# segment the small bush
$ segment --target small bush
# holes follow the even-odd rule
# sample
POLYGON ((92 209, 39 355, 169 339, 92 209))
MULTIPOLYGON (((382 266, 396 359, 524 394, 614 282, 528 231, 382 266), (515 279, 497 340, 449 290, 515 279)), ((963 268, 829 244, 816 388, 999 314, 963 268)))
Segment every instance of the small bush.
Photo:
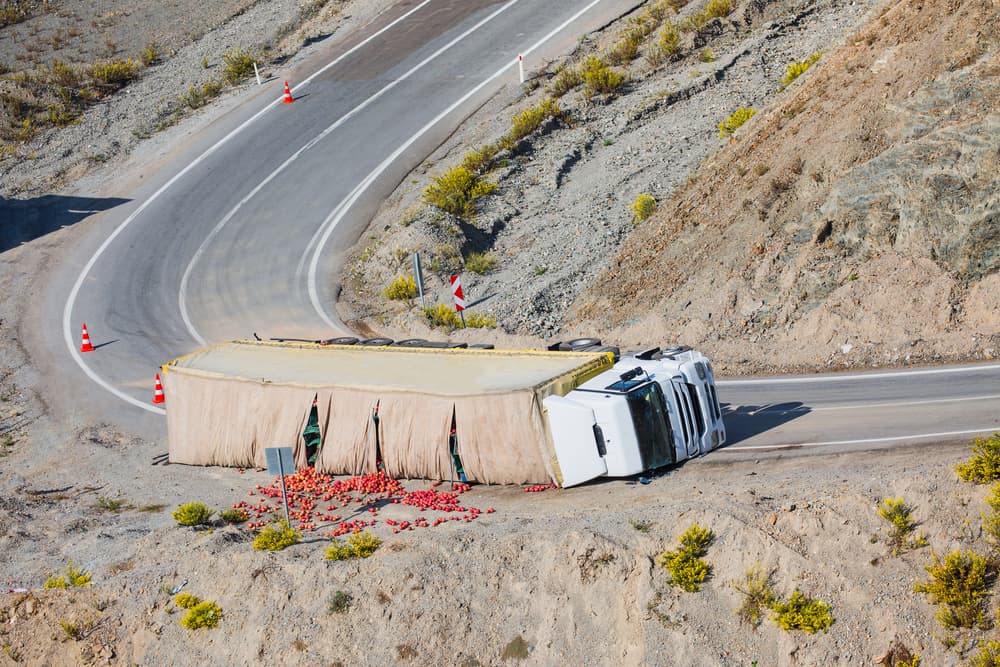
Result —
POLYGON ((1000 667, 1000 641, 991 639, 984 642, 980 647, 979 652, 971 658, 966 667, 1000 667))
POLYGON ((236 84, 253 74, 255 58, 250 53, 237 49, 226 52, 223 56, 223 72, 222 70, 223 81, 228 84, 236 84))
POLYGON ((367 531, 360 531, 354 533, 347 538, 347 542, 353 550, 356 556, 360 558, 366 558, 373 554, 379 547, 383 541, 367 531))
POLYGON ((239 508, 229 509, 225 510, 220 513, 220 519, 229 524, 243 523, 249 519, 249 514, 245 509, 239 508))
POLYGON ((981 512, 983 533, 985 533, 987 542, 991 545, 994 551, 1000 551, 1000 482, 992 484, 990 494, 983 500, 989 509, 989 513, 981 512))
POLYGON ((471 172, 478 174, 482 174, 488 171, 499 148, 497 144, 487 144, 477 148, 473 149, 464 156, 461 166, 471 172))
POLYGON ((557 70, 556 74, 549 86, 548 92, 556 98, 561 97, 582 83, 583 83, 583 76, 580 70, 573 67, 564 67, 561 69, 557 70))
POLYGON ((710 565, 701 558, 714 537, 711 531, 696 524, 692 524, 679 538, 680 548, 674 551, 668 550, 656 556, 656 563, 668 571, 670 575, 670 584, 678 587, 687 592, 696 592, 700 590, 700 586, 707 578, 710 572, 710 565))
POLYGON ((972 457, 967 461, 956 465, 956 472, 962 481, 973 482, 979 484, 989 483, 1000 479, 1000 433, 995 433, 987 438, 977 438, 972 444, 972 457))
POLYGON ((800 630, 810 634, 820 631, 825 633, 835 620, 831 613, 829 605, 822 601, 805 596, 795 589, 788 601, 775 603, 772 608, 773 612, 772 618, 783 630, 800 630))
POLYGON ((108 512, 117 513, 126 509, 130 509, 131 505, 125 500, 121 498, 115 498, 113 499, 102 496, 97 499, 95 506, 97 508, 108 512))
POLYGON ((190 85, 188 91, 180 97, 180 101, 185 105, 192 109, 197 109, 205 105, 209 101, 221 92, 222 86, 218 81, 211 80, 199 87, 194 84, 190 85))
POLYGON ((487 328, 492 329, 497 327, 497 321, 495 316, 482 314, 476 312, 472 312, 465 315, 466 328, 487 328))
POLYGON ((781 88, 787 87, 819 60, 823 52, 815 52, 809 56, 806 60, 791 63, 786 67, 786 71, 781 80, 781 88))
POLYGON ((715 61, 715 57, 714 52, 710 49, 706 47, 699 55, 699 60, 704 63, 709 63, 715 61))
POLYGON ((383 295, 390 300, 397 300, 404 301, 411 300, 418 295, 418 288, 414 278, 411 276, 397 276, 383 291, 383 295))
POLYGON ((475 200, 489 193, 496 189, 497 185, 484 180, 477 174, 462 166, 458 166, 450 169, 444 173, 434 178, 431 184, 426 187, 423 193, 423 198, 426 203, 454 216, 465 219, 470 219, 475 215, 475 200))
POLYGON ((70 560, 64 575, 54 575, 46 579, 44 586, 46 589, 80 587, 89 587, 91 584, 91 574, 74 567, 72 560, 70 560))
POLYGON ((346 544, 335 539, 326 552, 326 559, 331 560, 344 560, 354 558, 367 558, 377 550, 383 541, 367 531, 358 531, 348 537, 346 544))
POLYGON ((90 66, 88 73, 94 84, 99 87, 110 88, 116 90, 124 86, 138 76, 138 64, 132 58, 123 60, 119 59, 96 63, 90 66))
POLYGON ((581 68, 585 94, 589 97, 597 95, 611 95, 624 85, 626 79, 625 75, 609 68, 605 62, 596 56, 590 56, 584 62, 581 68))
POLYGON ((646 56, 652 66, 656 66, 663 62, 674 58, 680 51, 680 32, 677 25, 671 22, 667 22, 660 30, 657 41, 649 49, 646 56))
POLYGON ((186 526, 196 526, 209 524, 215 511, 209 508, 204 504, 200 502, 190 502, 180 506, 172 513, 172 517, 181 525, 186 526))
POLYGON ((465 258, 464 263, 467 270, 480 275, 487 273, 495 269, 498 263, 496 256, 491 253, 471 253, 465 258))
POLYGON ((155 43, 150 43, 140 52, 139 57, 143 65, 148 67, 158 61, 159 57, 159 52, 155 43))
POLYGON ((439 303, 434 306, 428 306, 423 308, 423 313, 431 326, 449 329, 454 329, 461 326, 461 320, 454 308, 443 303, 439 303))
POLYGON ((643 193, 638 195, 631 207, 634 217, 635 222, 641 222, 649 218, 655 212, 657 205, 655 198, 651 194, 643 193))
POLYGON ((743 595, 743 599, 737 613, 740 621, 754 627, 759 626, 762 620, 764 610, 771 608, 777 600, 772 587, 772 576, 770 572, 764 571, 759 562, 753 567, 748 569, 745 573, 743 581, 732 581, 732 587, 743 595))
POLYGON ((301 539, 301 533, 290 527, 286 521, 282 520, 275 524, 266 526, 255 538, 253 542, 253 549, 258 550, 279 551, 298 543, 301 539))
POLYGON ((644 533, 648 533, 651 528, 653 524, 651 521, 638 520, 634 519, 630 519, 630 523, 633 528, 638 531, 644 533))
POLYGON ((512 149, 517 142, 535 132, 546 120, 559 116, 561 111, 556 100, 552 98, 548 98, 534 106, 526 109, 512 117, 511 129, 500 142, 505 148, 512 149))
POLYGON ((704 11, 705 16, 710 20, 714 18, 722 18, 729 15, 733 10, 733 5, 731 0, 709 0, 704 11))
POLYGON ((327 603, 327 614, 337 614, 346 612, 350 607, 352 600, 352 596, 346 592, 338 590, 331 594, 327 603))
POLYGON ((939 609, 936 616, 945 628, 987 628, 989 624, 984 609, 989 587, 995 575, 995 567, 991 560, 972 551, 954 550, 942 560, 936 553, 932 554, 933 563, 924 567, 931 579, 914 585, 914 590, 927 595, 931 603, 938 605, 939 609))
POLYGON ((891 530, 888 540, 889 545, 892 549, 894 554, 910 549, 926 546, 926 538, 921 535, 913 535, 917 524, 912 515, 912 508, 901 498, 885 498, 877 509, 877 515, 891 524, 891 530))
POLYGON ((636 58, 640 47, 648 33, 644 26, 638 26, 626 30, 618 41, 606 54, 606 58, 611 64, 620 65, 626 65, 636 58))
POLYGON ((181 620, 181 625, 185 628, 191 630, 202 628, 213 628, 217 627, 223 615, 222 610, 215 602, 209 601, 203 601, 188 610, 184 617, 181 620))
POLYGON ((725 138, 733 135, 736 131, 741 126, 757 113, 753 108, 738 108, 735 112, 722 122, 718 124, 719 138, 725 138))
POLYGON ((178 593, 174 599, 174 603, 179 607, 185 609, 189 609, 193 608, 202 602, 202 600, 193 594, 187 593, 178 593))

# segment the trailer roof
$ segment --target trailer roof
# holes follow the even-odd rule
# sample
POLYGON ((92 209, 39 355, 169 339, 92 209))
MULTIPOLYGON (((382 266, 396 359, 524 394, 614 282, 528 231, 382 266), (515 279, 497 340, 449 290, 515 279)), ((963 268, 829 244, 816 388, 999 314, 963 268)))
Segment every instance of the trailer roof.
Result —
POLYGON ((583 372, 587 375, 612 367, 613 362, 609 353, 584 353, 533 351, 383 347, 239 340, 212 346, 172 361, 164 366, 164 371, 200 374, 259 382, 305 386, 392 390, 452 396, 509 392, 543 386, 562 376, 583 372))

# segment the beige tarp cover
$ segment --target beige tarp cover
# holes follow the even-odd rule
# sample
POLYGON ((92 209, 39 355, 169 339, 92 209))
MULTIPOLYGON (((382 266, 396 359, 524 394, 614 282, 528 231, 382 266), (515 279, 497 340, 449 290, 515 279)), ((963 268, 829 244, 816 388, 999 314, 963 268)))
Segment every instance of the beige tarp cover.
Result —
POLYGON ((208 347, 163 366, 170 462, 187 464, 264 467, 266 447, 292 446, 299 467, 307 462, 302 436, 315 396, 323 442, 315 465, 320 472, 349 475, 376 470, 376 426, 371 417, 378 405, 378 442, 383 461, 390 476, 444 479, 450 474, 448 441, 454 413, 462 463, 469 479, 486 483, 542 483, 557 479, 554 451, 544 423, 541 400, 552 393, 562 395, 614 364, 608 353, 584 353, 346 346, 248 341, 236 341, 208 347))

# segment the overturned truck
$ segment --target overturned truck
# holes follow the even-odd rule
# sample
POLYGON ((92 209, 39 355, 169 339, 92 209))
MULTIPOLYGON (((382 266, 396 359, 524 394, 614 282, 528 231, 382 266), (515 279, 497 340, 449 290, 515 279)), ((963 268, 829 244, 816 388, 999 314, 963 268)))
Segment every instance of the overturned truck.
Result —
POLYGON ((241 340, 215 345, 163 365, 170 461, 183 464, 264 467, 266 447, 291 446, 299 468, 313 460, 318 471, 336 475, 374 472, 381 466, 392 477, 447 479, 460 469, 471 482, 549 484, 569 486, 602 476, 628 476, 700 455, 724 443, 725 433, 711 366, 704 356, 687 348, 651 349, 619 359, 615 348, 558 344, 545 351, 523 351, 302 343, 241 340), (311 418, 319 433, 317 450, 311 453, 302 435, 311 418))

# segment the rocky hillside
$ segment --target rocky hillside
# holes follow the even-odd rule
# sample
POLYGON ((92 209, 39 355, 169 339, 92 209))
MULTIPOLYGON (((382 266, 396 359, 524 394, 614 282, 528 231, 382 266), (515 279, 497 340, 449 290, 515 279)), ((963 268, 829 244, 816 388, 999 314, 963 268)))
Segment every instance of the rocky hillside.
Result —
MULTIPOLYGON (((407 253, 421 249, 434 297, 447 300, 447 274, 461 270, 468 295, 510 335, 546 337, 596 333, 627 345, 679 341, 709 350, 727 371, 891 363, 935 359, 991 358, 1000 353, 1000 244, 997 196, 997 11, 991 2, 893 2, 883 5, 819 0, 807 2, 748 2, 690 32, 682 31, 676 56, 655 64, 651 54, 661 33, 655 30, 639 48, 638 57, 616 68, 629 79, 615 94, 589 96, 579 88, 559 98, 560 114, 512 149, 499 153, 487 175, 499 188, 479 201, 472 219, 452 218, 423 203, 421 191, 474 147, 493 142, 509 129, 511 116, 553 94, 562 71, 597 53, 610 60, 623 35, 649 16, 649 3, 537 75, 525 90, 504 90, 387 201, 344 281, 343 314, 361 328, 398 334, 436 335, 413 303, 387 302, 380 288, 408 269, 407 253), (738 108, 753 108, 757 113, 728 140, 720 140, 717 125, 738 108), (644 192, 660 201, 656 213, 637 225, 630 206, 644 192), (781 81, 789 64, 806 60, 819 53, 818 62, 786 88, 781 81), (481 276, 469 271, 466 259, 484 252, 495 265, 481 276)), ((705 9, 694 3, 667 20, 682 26, 705 9)), ((500 332, 454 335, 504 341, 500 332)))

